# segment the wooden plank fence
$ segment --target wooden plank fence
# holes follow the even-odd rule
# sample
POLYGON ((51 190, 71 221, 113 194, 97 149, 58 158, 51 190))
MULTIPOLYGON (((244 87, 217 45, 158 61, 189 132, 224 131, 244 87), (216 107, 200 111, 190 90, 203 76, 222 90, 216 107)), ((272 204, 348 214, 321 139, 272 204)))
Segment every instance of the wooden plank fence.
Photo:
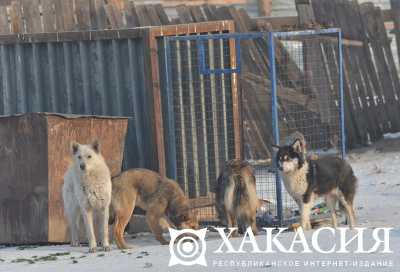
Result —
POLYGON ((362 46, 345 45, 344 51, 346 110, 346 126, 350 147, 376 140, 382 137, 384 133, 400 131, 400 104, 399 97, 400 91, 398 71, 394 62, 394 58, 390 46, 390 40, 385 29, 384 17, 381 10, 370 3, 360 5, 355 2, 335 0, 297 0, 299 19, 306 16, 310 19, 309 24, 327 26, 335 26, 341 28, 346 39, 362 42, 362 46))
MULTIPOLYGON (((345 70, 346 122, 349 148, 380 139, 384 133, 400 130, 399 90, 400 86, 398 72, 390 46, 390 40, 385 31, 385 24, 392 20, 397 42, 400 42, 400 9, 398 1, 392 1, 393 11, 383 11, 371 4, 358 4, 352 1, 334 0, 297 0, 298 17, 272 18, 268 17, 250 18, 245 10, 227 6, 218 7, 214 5, 204 4, 209 1, 200 1, 202 5, 182 5, 180 1, 166 1, 175 5, 177 18, 169 18, 161 4, 146 4, 142 1, 118 0, 12 0, 0 2, 0 35, 0 41, 4 43, 24 39, 31 41, 50 38, 57 39, 63 37, 67 40, 70 35, 93 35, 84 32, 89 30, 98 32, 94 35, 107 37, 106 29, 122 29, 149 26, 157 26, 192 23, 229 19, 234 21, 238 32, 296 29, 337 26, 343 28, 345 48, 344 52, 345 70), (43 34, 31 36, 31 33, 48 33, 57 32, 57 37, 43 34), (25 36, 12 36, 21 33, 25 36)), ((244 65, 249 72, 241 77, 240 89, 245 94, 242 111, 245 128, 243 134, 259 154, 254 156, 258 158, 270 156, 269 146, 272 141, 271 129, 265 125, 266 118, 270 118, 270 110, 266 105, 253 106, 258 100, 267 104, 270 98, 259 86, 270 83, 254 75, 267 75, 269 65, 266 55, 266 43, 262 41, 251 41, 246 43, 247 52, 243 52, 244 65)), ((293 62, 287 72, 291 81, 295 83, 301 75, 293 62)), ((155 59, 156 45, 148 44, 155 51, 148 56, 148 60, 155 59)), ((296 101, 305 100, 304 94, 297 94, 296 101)), ((279 46, 279 54, 286 54, 284 46, 279 46)), ((156 68, 149 72, 157 79, 156 68)), ((153 84, 150 89, 157 90, 157 86, 153 84)), ((155 116, 159 115, 161 111, 156 111, 155 116)), ((162 129, 156 132, 161 136, 162 129)), ((163 140, 158 138, 159 144, 163 140)), ((228 1, 234 3, 241 1, 228 1)))

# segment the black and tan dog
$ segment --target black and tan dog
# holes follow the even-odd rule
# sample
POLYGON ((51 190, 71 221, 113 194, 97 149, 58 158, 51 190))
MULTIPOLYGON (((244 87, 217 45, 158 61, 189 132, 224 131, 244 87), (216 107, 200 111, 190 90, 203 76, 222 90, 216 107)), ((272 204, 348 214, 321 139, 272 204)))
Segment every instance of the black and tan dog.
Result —
POLYGON ((304 147, 304 140, 298 138, 291 144, 283 146, 274 146, 276 149, 276 163, 283 179, 283 182, 287 191, 297 203, 300 209, 301 217, 301 226, 306 230, 311 229, 310 214, 315 200, 319 197, 325 197, 327 205, 331 212, 333 226, 337 227, 336 209, 335 211, 337 200, 341 204, 340 207, 344 209, 349 220, 350 228, 353 228, 355 224, 355 214, 353 205, 357 186, 357 179, 350 164, 341 158, 334 156, 329 156, 313 159, 307 158, 304 147))
POLYGON ((152 232, 157 240, 162 244, 169 244, 162 236, 163 229, 160 223, 167 217, 174 226, 179 229, 198 229, 198 223, 197 216, 190 210, 189 201, 179 186, 175 181, 166 178, 162 178, 158 173, 145 169, 131 169, 112 179, 112 211, 114 218, 114 236, 118 248, 123 249, 128 248, 123 236, 125 228, 131 218, 135 205, 146 211, 146 220, 152 232))
MULTIPOLYGON (((216 207, 221 223, 230 227, 239 227, 239 232, 243 233, 249 225, 255 234, 257 233, 256 218, 256 212, 259 205, 259 201, 256 192, 256 180, 254 174, 253 169, 248 162, 239 160, 233 160, 226 162, 224 168, 217 181, 216 188, 216 207)), ((234 233, 235 236, 238 233, 234 233)))

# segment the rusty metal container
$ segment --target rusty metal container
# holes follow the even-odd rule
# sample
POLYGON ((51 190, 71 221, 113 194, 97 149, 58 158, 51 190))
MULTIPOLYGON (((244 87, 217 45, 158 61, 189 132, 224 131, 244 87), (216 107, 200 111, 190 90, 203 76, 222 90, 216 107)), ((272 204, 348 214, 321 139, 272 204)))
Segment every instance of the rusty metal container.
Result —
POLYGON ((31 113, 0 118, 0 243, 7 244, 39 243, 54 242, 66 242, 70 239, 67 230, 67 223, 64 217, 62 194, 63 175, 71 162, 70 142, 75 141, 86 144, 97 138, 101 145, 101 152, 110 168, 112 175, 117 175, 121 170, 126 132, 128 122, 128 118, 89 116, 67 115, 40 113, 31 113))

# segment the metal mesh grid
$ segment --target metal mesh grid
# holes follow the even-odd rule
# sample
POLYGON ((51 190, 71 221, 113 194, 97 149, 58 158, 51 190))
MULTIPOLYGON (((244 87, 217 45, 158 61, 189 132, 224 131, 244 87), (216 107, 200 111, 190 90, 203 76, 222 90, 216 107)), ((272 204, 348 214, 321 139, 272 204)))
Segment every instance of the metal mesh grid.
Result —
MULTIPOLYGON (((275 40, 276 46, 283 54, 276 54, 277 90, 280 140, 280 144, 290 144, 295 140, 291 135, 298 131, 304 135, 306 142, 308 155, 314 154, 321 156, 328 154, 340 154, 341 150, 340 110, 339 65, 339 56, 338 49, 339 42, 337 32, 333 35, 321 34, 322 35, 287 36, 275 40)), ((283 187, 282 193, 283 221, 289 221, 297 214, 298 206, 283 187)))
POLYGON ((262 227, 271 226, 276 226, 279 224, 278 215, 278 209, 276 185, 276 173, 271 161, 273 137, 271 107, 272 103, 271 96, 271 87, 269 75, 268 46, 265 32, 261 37, 240 40, 241 54, 236 57, 241 58, 240 74, 238 75, 240 86, 241 96, 243 143, 244 154, 243 155, 244 159, 250 162, 253 168, 256 179, 256 185, 257 195, 260 201, 260 206, 257 212, 257 224, 262 227))
POLYGON ((214 198, 215 182, 225 162, 235 157, 234 109, 232 93, 234 86, 231 72, 217 73, 216 69, 229 69, 238 59, 242 63, 238 77, 239 81, 241 111, 243 124, 239 129, 243 132, 242 140, 244 159, 248 159, 255 169, 258 196, 262 203, 257 215, 257 222, 263 226, 292 222, 298 214, 298 208, 283 186, 281 202, 277 197, 276 174, 271 161, 271 144, 275 142, 273 138, 273 122, 277 121, 280 135, 280 143, 292 143, 289 136, 294 132, 299 131, 305 136, 308 152, 322 155, 326 153, 339 153, 341 148, 338 43, 337 33, 328 35, 285 35, 274 40, 275 46, 274 58, 276 71, 278 119, 274 120, 271 92, 271 59, 268 59, 268 42, 265 33, 250 41, 246 39, 236 40, 236 44, 240 42, 241 51, 235 51, 230 41, 234 39, 212 38, 204 40, 204 57, 199 51, 198 40, 189 39, 169 39, 166 52, 169 86, 163 95, 163 113, 164 123, 169 123, 168 128, 164 130, 166 135, 170 134, 174 137, 165 137, 166 150, 174 150, 174 157, 167 157, 174 162, 175 173, 168 174, 176 179, 190 199, 193 206, 199 213, 199 221, 215 223, 217 219, 214 198), (278 218, 280 206, 282 209, 282 218, 278 218), (170 94, 169 104, 164 100, 170 94), (201 66, 202 56, 204 67, 201 66))
POLYGON ((296 131, 301 132, 305 137, 307 144, 308 150, 319 153, 329 151, 332 153, 339 153, 341 145, 340 138, 340 115, 338 59, 338 39, 333 37, 327 37, 327 35, 313 35, 311 36, 297 36, 277 41, 280 42, 287 54, 276 56, 276 66, 278 82, 278 88, 277 93, 279 101, 279 120, 280 136, 281 142, 285 142, 288 136, 296 131))
MULTIPOLYGON (((171 40, 169 46, 169 64, 171 68, 170 73, 173 110, 173 121, 175 133, 174 142, 165 145, 174 145, 176 152, 176 179, 191 200, 192 206, 198 210, 200 221, 216 221, 216 212, 213 205, 215 184, 217 178, 225 162, 235 157, 235 141, 233 123, 233 109, 231 75, 227 74, 201 74, 201 70, 197 43, 193 40, 171 40)), ((229 41, 220 39, 205 41, 205 65, 210 69, 230 68, 231 61, 230 56, 229 41)))
POLYGON ((271 166, 263 163, 253 163, 253 166, 256 179, 256 185, 257 195, 260 201, 260 206, 257 212, 257 224, 264 227, 267 226, 277 225, 277 216, 276 187, 276 178, 274 170, 271 166))

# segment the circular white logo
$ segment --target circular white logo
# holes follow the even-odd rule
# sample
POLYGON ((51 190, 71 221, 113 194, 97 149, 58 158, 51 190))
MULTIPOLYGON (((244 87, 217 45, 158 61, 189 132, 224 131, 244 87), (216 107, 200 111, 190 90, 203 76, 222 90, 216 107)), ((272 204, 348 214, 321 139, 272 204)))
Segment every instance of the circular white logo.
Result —
POLYGON ((191 229, 177 230, 170 228, 169 227, 169 231, 171 238, 169 245, 170 252, 171 256, 169 266, 180 264, 182 265, 189 266, 197 264, 207 266, 205 257, 206 247, 205 236, 208 229, 194 230, 191 229))

